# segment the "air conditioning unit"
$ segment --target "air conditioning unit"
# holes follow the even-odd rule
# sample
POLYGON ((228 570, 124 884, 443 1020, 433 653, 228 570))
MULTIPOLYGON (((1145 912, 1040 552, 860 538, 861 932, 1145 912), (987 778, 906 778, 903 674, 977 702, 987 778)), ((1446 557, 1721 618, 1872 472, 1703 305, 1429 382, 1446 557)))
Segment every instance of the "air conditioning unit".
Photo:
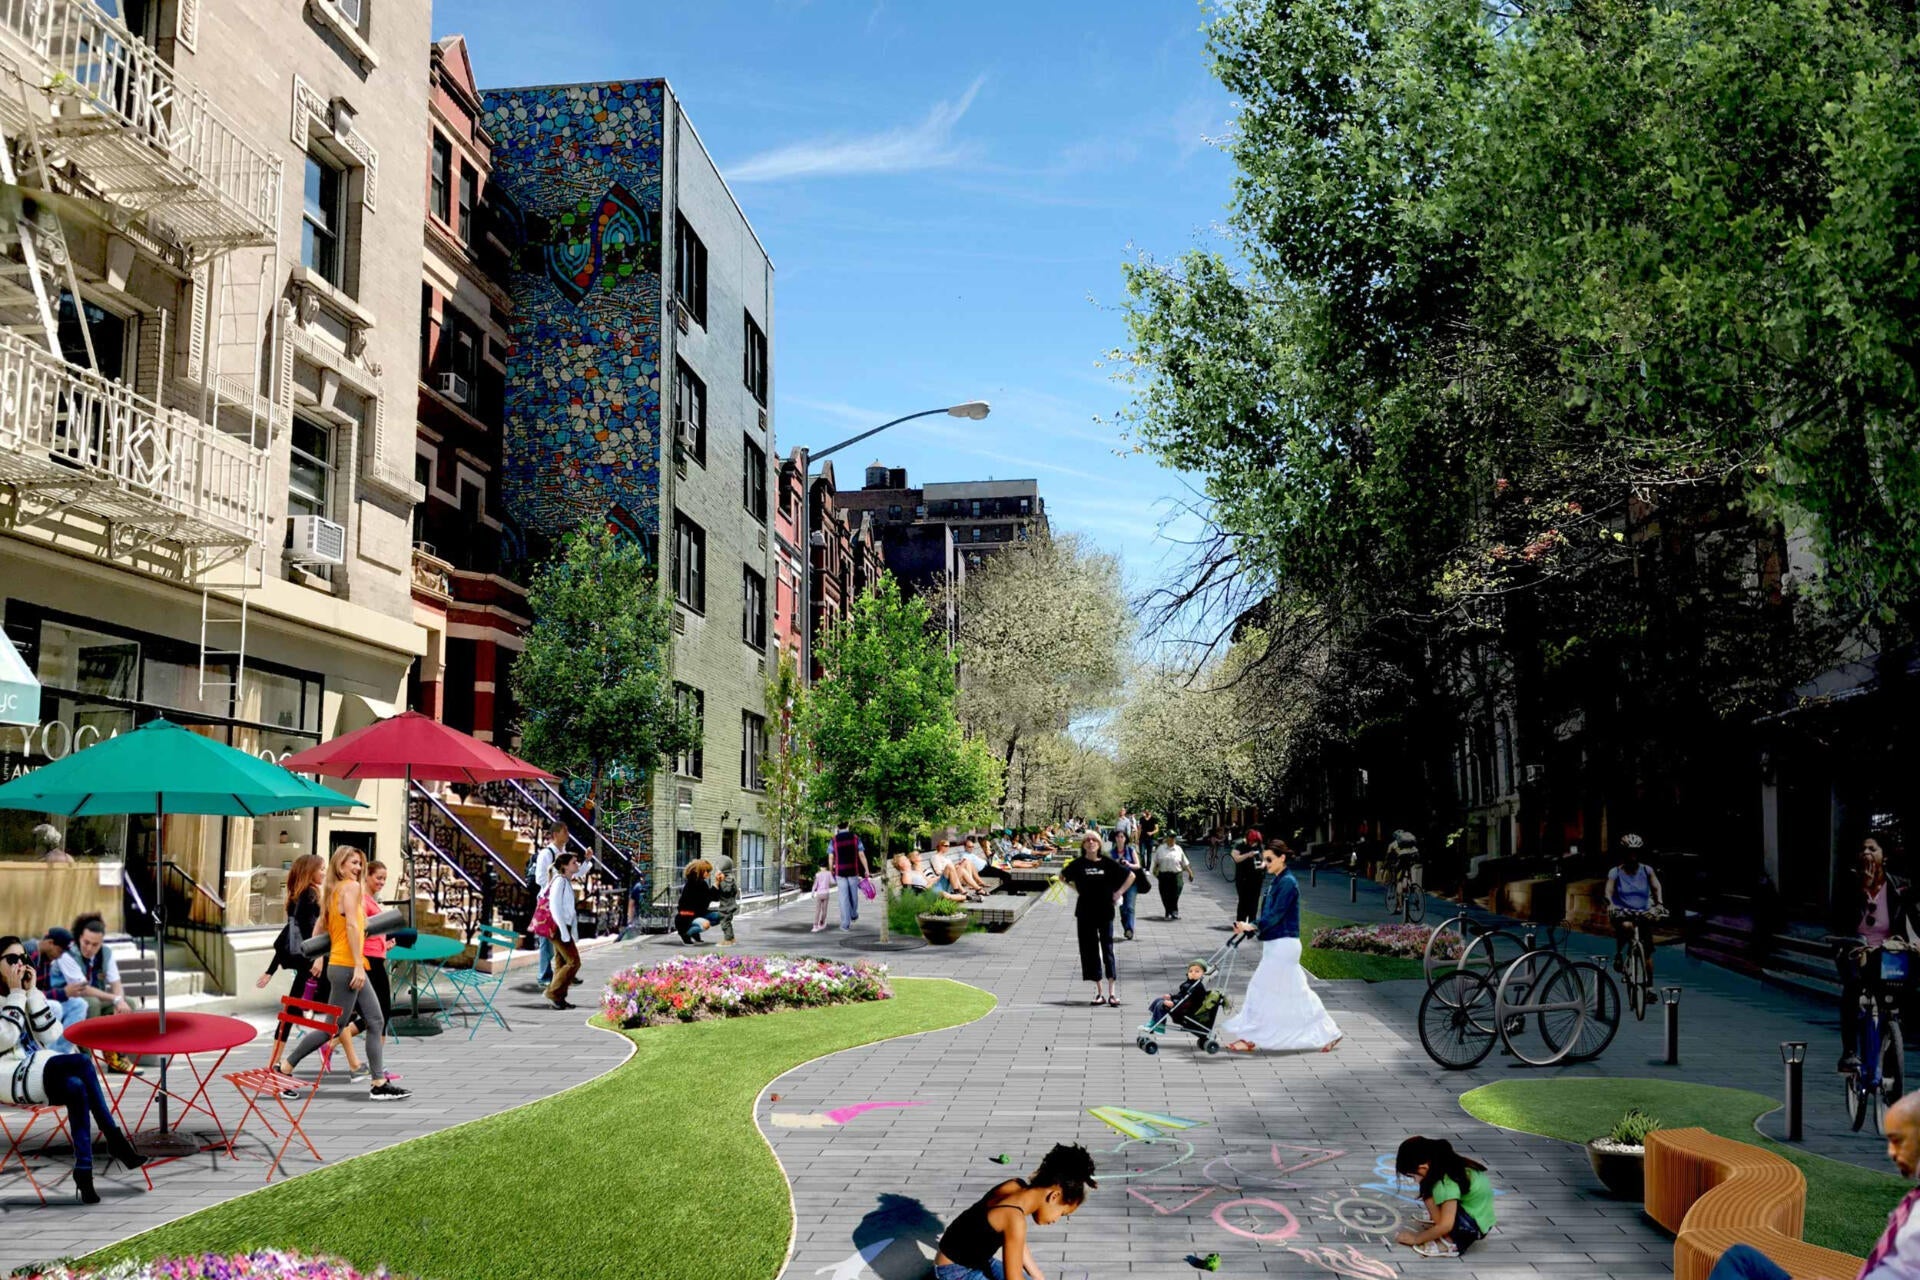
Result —
POLYGON ((699 452, 699 438, 700 434, 698 425, 692 418, 684 417, 676 422, 676 445, 684 456, 696 456, 699 452))
POLYGON ((692 316, 685 303, 676 298, 674 303, 675 311, 675 322, 680 332, 684 333, 689 331, 692 323, 692 316))
POLYGON ((438 389, 443 395, 457 403, 464 405, 469 402, 470 386, 466 378, 457 373, 446 372, 438 375, 438 389))
POLYGON ((290 546, 287 551, 288 561, 298 564, 337 565, 344 563, 345 531, 342 525, 319 516, 303 515, 289 517, 290 546))
POLYGON ((758 410, 757 419, 759 429, 764 433, 768 427, 768 415, 766 410, 763 408, 758 410))

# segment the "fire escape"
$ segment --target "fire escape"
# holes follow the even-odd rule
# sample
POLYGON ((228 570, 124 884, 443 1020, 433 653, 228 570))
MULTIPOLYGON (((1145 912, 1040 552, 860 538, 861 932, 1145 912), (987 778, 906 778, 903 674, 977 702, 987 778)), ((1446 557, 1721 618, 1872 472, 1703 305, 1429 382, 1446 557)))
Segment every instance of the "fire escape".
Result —
POLYGON ((278 339, 272 284, 277 279, 282 161, 250 140, 152 48, 89 0, 0 0, 0 178, 7 186, 0 214, 0 530, 84 526, 109 560, 198 588, 202 599, 202 692, 237 692, 244 674, 247 594, 262 581, 269 552, 267 460, 280 388, 273 385, 278 339), (69 236, 107 237, 110 282, 117 252, 121 285, 137 250, 187 281, 184 307, 162 301, 142 323, 159 326, 138 375, 150 395, 104 373, 84 313, 75 324, 83 351, 61 341, 61 307, 82 311, 82 284, 69 249, 69 236), (187 327, 185 368, 166 368, 177 346, 169 325, 187 327))

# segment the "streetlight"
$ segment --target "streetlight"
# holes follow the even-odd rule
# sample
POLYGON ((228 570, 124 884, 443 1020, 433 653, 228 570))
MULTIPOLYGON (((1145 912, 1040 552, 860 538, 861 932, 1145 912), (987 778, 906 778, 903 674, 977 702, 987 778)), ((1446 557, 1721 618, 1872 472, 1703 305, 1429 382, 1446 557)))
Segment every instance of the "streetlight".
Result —
POLYGON ((799 547, 802 557, 799 607, 801 628, 800 663, 803 686, 811 686, 811 647, 813 624, 811 592, 811 554, 815 532, 810 529, 810 469, 813 461, 820 460, 899 424, 923 417, 943 415, 976 421, 986 420, 992 408, 987 401, 975 400, 905 415, 848 438, 816 453, 803 446, 799 448, 799 468, 802 484, 801 507, 799 519, 799 547))

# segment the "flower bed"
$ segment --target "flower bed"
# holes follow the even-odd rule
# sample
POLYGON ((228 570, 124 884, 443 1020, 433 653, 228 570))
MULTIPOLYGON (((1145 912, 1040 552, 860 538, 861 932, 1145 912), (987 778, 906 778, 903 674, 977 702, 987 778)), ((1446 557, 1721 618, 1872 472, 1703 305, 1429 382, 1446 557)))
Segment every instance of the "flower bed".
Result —
MULTIPOLYGON (((1424 957, 1431 930, 1424 926, 1405 924, 1348 925, 1318 929, 1309 942, 1313 948, 1419 959, 1424 957)), ((1448 930, 1441 938, 1442 958, 1455 959, 1461 955, 1465 945, 1458 934, 1448 930)))
POLYGON ((617 972, 602 995, 602 1014, 616 1026, 629 1028, 676 1020, 684 1022, 891 998, 885 966, 864 962, 848 964, 807 957, 706 955, 676 959, 617 972))
POLYGON ((209 1254, 136 1263, 121 1263, 102 1270, 74 1270, 61 1263, 44 1264, 45 1269, 28 1268, 11 1273, 26 1280, 389 1280, 389 1273, 383 1268, 370 1276, 337 1259, 288 1254, 270 1250, 239 1254, 209 1254))

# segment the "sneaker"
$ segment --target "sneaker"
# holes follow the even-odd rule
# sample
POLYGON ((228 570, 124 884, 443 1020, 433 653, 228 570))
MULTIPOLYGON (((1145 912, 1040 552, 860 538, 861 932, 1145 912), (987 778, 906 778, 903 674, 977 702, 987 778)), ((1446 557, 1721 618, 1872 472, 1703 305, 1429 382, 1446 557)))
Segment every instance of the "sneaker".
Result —
POLYGON ((1845 1075, 1856 1075, 1860 1070, 1861 1062, 1857 1054, 1848 1053, 1841 1057, 1836 1068, 1837 1073, 1845 1075))
POLYGON ((280 1091, 279 1096, 281 1099, 289 1101, 296 1101, 305 1096, 306 1090, 291 1088, 285 1088, 280 1091))
POLYGON ((377 1102, 398 1101, 412 1097, 411 1091, 396 1085, 389 1079, 374 1085, 369 1092, 369 1100, 377 1102))
POLYGON ((1425 1258, 1459 1258, 1458 1249, 1450 1239, 1442 1238, 1412 1247, 1417 1256, 1425 1258))
POLYGON ((351 1085, 356 1085, 370 1082, 371 1076, 370 1070, 363 1068, 349 1073, 347 1082, 351 1085))

